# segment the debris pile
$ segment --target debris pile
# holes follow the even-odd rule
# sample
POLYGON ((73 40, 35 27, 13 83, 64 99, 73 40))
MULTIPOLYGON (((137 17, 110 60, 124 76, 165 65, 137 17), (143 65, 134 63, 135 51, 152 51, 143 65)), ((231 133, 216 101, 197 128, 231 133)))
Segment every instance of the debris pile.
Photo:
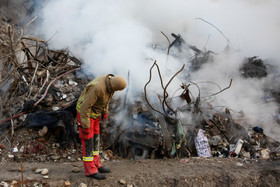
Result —
POLYGON ((268 155, 264 157, 260 153, 265 150, 269 150, 273 152, 279 152, 280 142, 266 136, 261 128, 257 126, 251 129, 246 128, 237 123, 235 123, 229 113, 227 109, 224 114, 215 114, 211 119, 203 121, 203 125, 210 143, 211 148, 213 156, 224 157, 232 157, 253 158, 261 158, 268 159, 269 157, 268 155), (240 145, 238 152, 234 151, 234 150, 239 143, 240 145))
POLYGON ((247 78, 255 78, 253 77, 259 78, 266 77, 267 75, 267 69, 263 61, 257 57, 252 57, 247 59, 243 65, 240 69, 241 75, 247 78))
MULTIPOLYGON (((32 158, 39 161, 50 160, 53 156, 57 154, 56 151, 61 152, 60 148, 65 148, 74 143, 73 149, 77 147, 77 140, 74 127, 76 111, 75 110, 75 102, 84 86, 88 81, 89 78, 78 72, 81 65, 81 61, 70 55, 67 50, 50 50, 46 41, 33 37, 24 35, 25 30, 32 21, 25 28, 20 30, 10 25, 4 21, 1 21, 0 36, 1 41, 0 46, 0 71, 0 84, 1 88, 0 93, 0 111, 1 120, 0 124, 1 140, 1 151, 2 159, 11 158, 19 161, 21 157, 28 158, 32 155, 38 154, 32 158), (54 140, 50 141, 51 136, 54 135, 54 140), (29 128, 23 130, 23 127, 29 128)), ((60 157, 68 159, 65 155, 60 157)), ((51 159, 55 161, 60 159, 51 159)))
MULTIPOLYGON (((261 128, 257 127, 252 128, 243 126, 235 122, 227 109, 224 113, 216 113, 209 119, 203 119, 191 128, 186 128, 187 124, 183 124, 171 121, 161 116, 157 116, 151 112, 144 112, 140 110, 135 114, 131 114, 130 128, 118 131, 119 134, 107 148, 111 149, 117 154, 124 158, 143 159, 149 158, 178 157, 192 157, 196 156, 203 157, 218 157, 223 158, 238 157, 246 159, 269 159, 276 160, 280 158, 280 142, 277 141, 265 135, 264 131, 256 130, 261 128)), ((117 125, 113 120, 112 124, 117 125)))
MULTIPOLYGON (((6 23, 1 24, 0 33, 0 62, 1 66, 0 83, 1 121, 0 130, 1 134, 0 141, 0 148, 1 162, 10 161, 22 161, 26 160, 43 162, 48 161, 60 162, 80 160, 81 152, 77 131, 75 104, 76 106, 76 101, 84 87, 93 77, 86 75, 81 71, 82 62, 65 50, 50 50, 46 41, 33 37, 24 35, 25 29, 35 20, 31 20, 21 31, 6 23)), ((158 158, 189 157, 197 156, 204 157, 240 157, 248 159, 254 158, 273 159, 279 159, 280 143, 268 137, 259 128, 249 129, 235 122, 227 108, 224 113, 216 113, 211 117, 203 114, 200 91, 196 99, 190 95, 189 85, 200 87, 195 83, 183 83, 179 88, 183 92, 180 96, 180 102, 184 104, 182 108, 172 106, 172 99, 166 89, 177 75, 184 72, 185 65, 173 75, 166 85, 161 84, 163 95, 158 97, 159 105, 155 107, 150 103, 148 95, 152 94, 146 89, 152 78, 152 69, 157 68, 161 82, 162 80, 159 67, 155 61, 151 68, 149 80, 145 86, 142 95, 127 102, 126 97, 124 102, 115 98, 110 104, 110 111, 111 117, 102 124, 102 159, 127 158, 137 159, 158 158), (195 117, 192 125, 180 118, 178 113, 192 113, 195 117), (124 120, 117 120, 116 114, 125 107, 124 120)), ((267 75, 266 68, 262 61, 253 56, 240 70, 245 77, 262 77, 267 75)), ((188 45, 190 49, 194 51, 195 56, 192 62, 192 71, 198 70, 200 66, 212 60, 213 52, 204 52, 194 46, 188 45)), ((180 51, 182 45, 187 45, 180 35, 172 34, 175 39, 168 48, 175 47, 180 51)), ((211 95, 212 96, 231 88, 232 79, 229 86, 211 95)))

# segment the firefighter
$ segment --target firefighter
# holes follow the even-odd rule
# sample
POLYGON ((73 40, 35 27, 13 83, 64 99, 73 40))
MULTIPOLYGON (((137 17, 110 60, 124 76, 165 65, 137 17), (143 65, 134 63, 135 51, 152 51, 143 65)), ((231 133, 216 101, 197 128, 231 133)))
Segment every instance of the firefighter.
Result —
POLYGON ((86 176, 97 179, 104 179, 107 177, 102 173, 109 173, 111 170, 101 165, 99 158, 100 134, 100 130, 99 126, 100 120, 104 120, 107 118, 108 110, 108 104, 114 93, 116 91, 122 90, 126 88, 127 84, 126 80, 121 76, 115 76, 112 74, 108 74, 97 78, 88 83, 86 87, 83 91, 78 100, 76 108, 77 110, 77 117, 79 129, 79 137, 81 140, 82 148, 82 152, 85 174, 86 176))

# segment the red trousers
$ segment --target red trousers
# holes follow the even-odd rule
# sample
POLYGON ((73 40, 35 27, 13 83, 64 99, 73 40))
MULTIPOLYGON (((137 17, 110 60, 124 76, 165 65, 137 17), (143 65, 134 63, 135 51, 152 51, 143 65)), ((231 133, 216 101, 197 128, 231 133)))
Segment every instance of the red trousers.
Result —
POLYGON ((98 172, 98 168, 101 168, 101 164, 99 158, 100 135, 100 129, 99 125, 100 121, 100 117, 96 119, 90 118, 90 125, 89 134, 84 134, 81 125, 81 121, 79 112, 77 112, 77 118, 79 125, 79 138, 81 139, 82 149, 83 160, 85 172, 85 175, 91 175, 98 172))

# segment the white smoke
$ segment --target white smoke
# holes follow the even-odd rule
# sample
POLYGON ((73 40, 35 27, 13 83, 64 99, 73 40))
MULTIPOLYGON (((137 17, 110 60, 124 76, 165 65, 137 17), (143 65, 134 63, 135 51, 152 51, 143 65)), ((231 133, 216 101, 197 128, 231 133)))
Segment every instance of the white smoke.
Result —
MULTIPOLYGON (((203 81, 212 81, 224 87, 228 86, 230 79, 234 79, 231 88, 218 95, 215 100, 215 105, 227 106, 236 111, 242 111, 249 116, 256 125, 262 126, 266 130, 264 125, 272 127, 273 121, 271 116, 275 114, 277 107, 274 103, 265 104, 260 100, 264 93, 262 89, 264 81, 254 79, 246 80, 239 77, 239 67, 245 57, 258 56, 264 59, 269 58, 279 59, 280 35, 280 16, 279 12, 280 0, 237 0, 233 1, 227 0, 193 0, 189 1, 179 0, 170 1, 164 0, 141 1, 119 0, 48 0, 44 6, 43 12, 38 15, 42 18, 40 33, 44 35, 46 40, 52 38, 49 42, 49 46, 57 49, 68 48, 72 54, 84 60, 86 70, 96 75, 111 73, 126 76, 130 71, 130 90, 143 91, 143 88, 149 77, 149 69, 156 59, 163 74, 165 82, 185 64, 188 70, 188 60, 179 60, 170 56, 167 61, 166 50, 162 51, 153 49, 151 44, 168 47, 168 42, 161 32, 162 30, 172 40, 171 33, 180 34, 188 44, 193 45, 200 49, 205 49, 221 53, 227 45, 227 41, 225 37, 229 38, 231 47, 236 53, 225 55, 218 55, 214 62, 205 65, 197 72, 191 75, 192 81, 196 82, 203 81), (221 30, 222 34, 215 28, 200 19, 206 20, 221 30)), ((182 82, 179 78, 174 80, 168 89, 177 89, 182 82)), ((157 78, 157 83, 149 88, 161 89, 157 78)))

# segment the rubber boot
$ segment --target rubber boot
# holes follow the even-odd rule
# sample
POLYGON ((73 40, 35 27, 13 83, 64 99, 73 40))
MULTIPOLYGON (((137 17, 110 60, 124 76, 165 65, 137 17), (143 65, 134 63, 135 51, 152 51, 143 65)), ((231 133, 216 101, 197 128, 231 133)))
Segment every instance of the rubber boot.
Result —
POLYGON ((88 177, 100 180, 102 180, 106 179, 106 176, 103 174, 99 172, 96 173, 91 175, 86 176, 88 177))
POLYGON ((110 173, 112 171, 108 168, 107 168, 100 166, 102 167, 98 168, 98 171, 101 173, 110 173))
POLYGON ((94 155, 93 158, 94 163, 100 173, 109 173, 112 171, 108 168, 102 167, 100 162, 99 155, 94 155))

